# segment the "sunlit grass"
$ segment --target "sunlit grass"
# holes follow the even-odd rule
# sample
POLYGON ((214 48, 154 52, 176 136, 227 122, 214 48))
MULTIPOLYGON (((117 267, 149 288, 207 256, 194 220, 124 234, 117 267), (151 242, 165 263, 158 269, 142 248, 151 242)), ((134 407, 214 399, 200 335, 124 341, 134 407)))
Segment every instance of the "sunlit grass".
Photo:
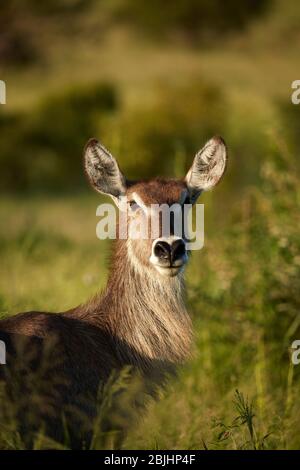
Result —
POLYGON ((2 223, 0 244, 1 254, 1 273, 0 280, 1 312, 10 314, 19 310, 39 310, 62 311, 83 302, 91 295, 104 286, 107 268, 107 242, 96 239, 96 208, 100 201, 99 197, 76 196, 76 197, 64 196, 60 198, 42 197, 2 199, 0 207, 0 211, 2 223))

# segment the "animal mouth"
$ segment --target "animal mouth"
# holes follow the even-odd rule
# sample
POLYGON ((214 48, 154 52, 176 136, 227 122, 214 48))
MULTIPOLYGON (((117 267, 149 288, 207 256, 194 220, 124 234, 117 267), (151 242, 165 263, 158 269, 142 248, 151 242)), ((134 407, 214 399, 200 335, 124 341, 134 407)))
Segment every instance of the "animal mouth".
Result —
POLYGON ((169 266, 158 264, 153 264, 156 270, 161 274, 168 277, 174 277, 178 275, 184 268, 186 263, 182 263, 178 265, 167 265, 169 266))

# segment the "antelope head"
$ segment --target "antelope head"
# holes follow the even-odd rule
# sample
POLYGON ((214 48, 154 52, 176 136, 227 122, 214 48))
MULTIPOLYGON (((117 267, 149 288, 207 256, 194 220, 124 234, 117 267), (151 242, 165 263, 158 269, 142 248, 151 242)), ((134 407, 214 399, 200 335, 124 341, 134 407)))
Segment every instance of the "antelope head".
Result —
MULTIPOLYGON (((127 180, 121 171, 115 158, 95 139, 90 139, 85 148, 84 154, 85 170, 92 186, 99 192, 111 196, 121 211, 126 212, 126 232, 128 236, 126 241, 128 256, 137 268, 150 270, 154 275, 172 277, 178 275, 184 268, 188 259, 188 255, 186 245, 188 236, 183 228, 180 237, 175 230, 175 212, 168 211, 169 220, 163 220, 161 207, 169 208, 176 207, 177 213, 183 210, 185 206, 195 204, 202 191, 207 191, 217 184, 225 171, 227 156, 225 142, 219 137, 213 137, 196 155, 192 165, 184 179, 154 179, 147 181, 132 182, 127 180)), ((182 223, 186 220, 181 216, 182 223)))

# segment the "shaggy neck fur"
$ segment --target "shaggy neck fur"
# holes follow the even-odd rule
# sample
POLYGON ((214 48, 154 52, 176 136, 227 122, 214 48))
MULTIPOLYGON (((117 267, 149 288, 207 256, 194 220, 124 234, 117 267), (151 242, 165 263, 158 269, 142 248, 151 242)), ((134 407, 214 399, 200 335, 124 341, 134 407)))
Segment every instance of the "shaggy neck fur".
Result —
POLYGON ((132 257, 127 241, 117 240, 115 246, 114 255, 112 261, 111 272, 106 289, 98 304, 98 308, 101 312, 101 320, 111 332, 119 345, 119 354, 131 356, 124 359, 145 369, 154 362, 172 364, 182 362, 189 354, 191 339, 191 323, 183 302, 183 280, 182 275, 171 278, 162 276, 151 268, 142 266, 132 257), (124 344, 129 346, 129 352, 124 348, 124 344))

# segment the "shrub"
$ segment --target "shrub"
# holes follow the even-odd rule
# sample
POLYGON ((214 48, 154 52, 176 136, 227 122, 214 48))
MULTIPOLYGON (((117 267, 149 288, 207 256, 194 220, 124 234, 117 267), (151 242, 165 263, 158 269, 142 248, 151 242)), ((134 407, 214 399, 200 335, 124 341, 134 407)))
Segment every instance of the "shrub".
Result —
POLYGON ((0 114, 0 131, 3 136, 0 145, 0 154, 2 168, 1 177, 1 186, 7 190, 42 189, 58 189, 75 187, 83 181, 82 160, 82 149, 88 138, 99 133, 102 116, 117 109, 117 98, 115 90, 110 84, 100 84, 85 86, 77 86, 53 96, 49 96, 32 111, 30 115, 23 113, 12 115, 0 114))
MULTIPOLYGON (((41 2, 37 0, 12 0, 9 2, 1 2, 0 9, 0 63, 19 65, 24 65, 32 62, 41 56, 41 49, 38 37, 40 40, 40 29, 52 31, 59 14, 64 20, 68 14, 72 16, 73 23, 77 14, 82 11, 82 9, 90 6, 93 0, 55 0, 51 1, 47 0, 41 2)), ((69 28, 65 28, 65 34, 68 34, 69 28)))
POLYGON ((224 128, 226 119, 225 106, 225 100, 219 88, 200 80, 178 86, 160 86, 154 90, 155 97, 149 105, 139 105, 131 109, 124 110, 117 118, 106 125, 103 139, 106 145, 111 148, 120 161, 122 167, 130 177, 148 177, 160 175, 168 176, 177 174, 182 176, 190 164, 195 153, 206 140, 216 134, 221 133, 224 128))
POLYGON ((230 0, 226 2, 219 0, 194 0, 187 2, 186 0, 168 1, 154 0, 151 2, 141 2, 138 0, 122 0, 117 3, 116 13, 128 22, 134 24, 139 30, 148 32, 154 35, 168 35, 176 33, 181 33, 186 37, 193 40, 217 38, 224 38, 224 34, 233 31, 243 29, 248 23, 252 19, 262 14, 270 4, 270 0, 249 0, 241 2, 237 0, 230 0))

